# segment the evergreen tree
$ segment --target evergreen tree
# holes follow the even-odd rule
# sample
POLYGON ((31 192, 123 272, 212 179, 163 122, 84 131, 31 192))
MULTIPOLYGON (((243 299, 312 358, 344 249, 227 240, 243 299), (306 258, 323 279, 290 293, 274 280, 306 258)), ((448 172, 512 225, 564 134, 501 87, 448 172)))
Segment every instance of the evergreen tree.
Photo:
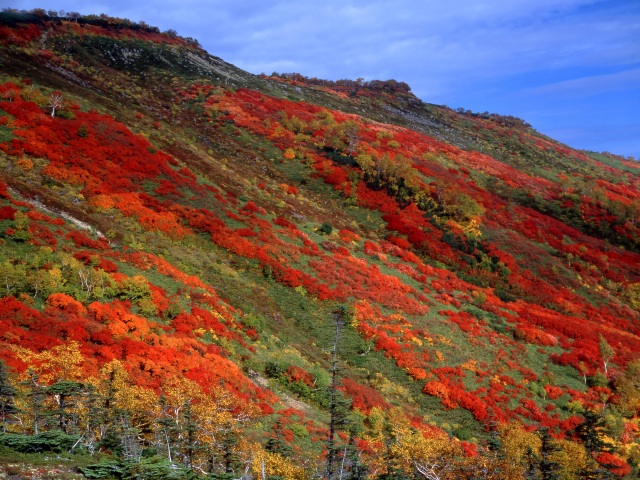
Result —
POLYGON ((138 438, 140 432, 135 428, 130 426, 127 418, 123 416, 120 421, 122 421, 120 438, 122 455, 125 461, 129 463, 139 463, 142 455, 142 448, 138 438))
POLYGON ((85 385, 86 389, 86 401, 85 403, 86 413, 83 425, 82 425, 84 437, 84 444, 92 456, 95 451, 97 441, 101 432, 105 430, 103 421, 105 414, 102 408, 102 399, 93 385, 85 385))
POLYGON ((489 434, 489 438, 487 442, 487 448, 489 452, 493 452, 496 456, 503 457, 504 455, 502 454, 503 446, 499 431, 496 428, 496 424, 492 422, 491 427, 489 434))
POLYGON ((553 454, 559 452, 560 449, 551 436, 547 427, 542 427, 538 433, 542 442, 540 452, 539 468, 541 475, 541 480, 560 480, 559 469, 560 471, 560 466, 553 458, 553 454))
POLYGON ((595 459, 599 453, 611 451, 604 439, 604 432, 605 424, 601 415, 595 411, 588 410, 583 414, 585 419, 583 423, 577 426, 574 432, 583 443, 588 453, 587 464, 580 472, 580 480, 599 480, 611 478, 611 474, 598 463, 595 459))
POLYGON ((187 401, 183 408, 183 448, 182 448, 185 467, 192 469, 194 468, 194 458, 200 449, 200 448, 197 438, 198 425, 194 418, 191 406, 191 402, 187 401))
POLYGON ((78 400, 78 396, 85 391, 85 385, 79 382, 65 380, 61 380, 45 388, 46 394, 54 396, 55 402, 55 407, 49 413, 52 417, 57 418, 57 426, 59 430, 66 434, 70 433, 71 426, 77 427, 78 418, 74 411, 78 400))
POLYGON ((273 453, 277 453, 285 457, 290 457, 293 452, 292 447, 286 442, 285 437, 283 431, 282 420, 280 417, 273 426, 271 435, 265 446, 266 450, 273 453))
POLYGON ((535 480, 539 479, 538 473, 539 459, 538 457, 531 447, 527 447, 526 453, 524 461, 524 467, 525 469, 524 474, 524 478, 528 480, 535 480))
POLYGON ((224 430, 221 442, 222 463, 224 468, 224 473, 229 474, 233 474, 240 466, 240 458, 237 449, 239 438, 237 429, 230 425, 224 430))
POLYGON ((348 478, 352 480, 364 480, 368 479, 369 469, 362 461, 360 453, 356 441, 362 430, 361 425, 353 421, 349 430, 349 442, 345 447, 341 471, 345 475, 340 475, 340 478, 348 478), (345 468, 348 473, 345 473, 345 468))
POLYGON ((27 388, 28 406, 30 411, 30 415, 33 422, 33 433, 37 436, 40 432, 40 426, 44 423, 47 418, 47 413, 45 410, 44 405, 46 397, 45 389, 39 382, 40 376, 33 370, 29 369, 27 373, 28 377, 22 384, 27 388))
POLYGON ((19 412, 15 405, 15 401, 17 393, 17 389, 11 384, 5 363, 0 360, 0 419, 2 422, 2 431, 7 432, 8 416, 19 412))
POLYGON ((161 411, 161 416, 157 421, 160 428, 159 432, 162 438, 161 438, 160 442, 165 444, 169 463, 173 463, 174 459, 172 453, 172 449, 174 445, 174 438, 177 434, 178 429, 174 418, 169 415, 168 410, 167 401, 165 395, 161 393, 159 400, 161 411))
POLYGON ((599 453, 603 451, 608 451, 607 445, 604 441, 604 421, 601 415, 592 410, 587 410, 584 414, 585 421, 575 428, 574 432, 583 443, 586 451, 594 457, 599 453))
POLYGON ((331 353, 332 358, 330 371, 331 377, 331 382, 329 388, 329 412, 330 416, 329 431, 327 442, 326 478, 330 480, 338 477, 340 473, 341 457, 343 448, 336 441, 336 436, 339 430, 343 430, 348 426, 351 402, 345 398, 339 389, 340 383, 339 352, 339 347, 343 328, 345 324, 345 318, 346 312, 345 308, 341 306, 333 312, 333 322, 334 332, 333 343, 331 353))

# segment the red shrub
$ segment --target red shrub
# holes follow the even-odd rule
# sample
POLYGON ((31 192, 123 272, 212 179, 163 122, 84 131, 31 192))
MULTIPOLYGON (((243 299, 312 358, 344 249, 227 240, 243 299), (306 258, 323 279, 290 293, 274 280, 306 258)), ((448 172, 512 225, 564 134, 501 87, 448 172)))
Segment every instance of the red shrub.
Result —
POLYGON ((16 210, 13 208, 9 206, 3 206, 5 207, 0 207, 0 220, 6 220, 4 219, 12 220, 15 218, 14 217, 16 210))
POLYGON ((617 456, 606 452, 602 452, 596 457, 596 461, 613 473, 615 475, 621 477, 628 475, 631 471, 630 467, 624 460, 617 456))
POLYGON ((352 399, 354 408, 359 410, 366 414, 370 412, 372 408, 377 407, 383 408, 387 406, 387 403, 377 391, 369 387, 360 384, 348 378, 344 378, 342 381, 342 387, 340 388, 346 395, 352 399))
POLYGON ((10 199, 10 195, 9 197, 7 186, 1 180, 0 182, 0 198, 9 199, 10 199))
POLYGON ((67 238, 71 239, 77 247, 81 247, 90 248, 97 250, 104 250, 109 248, 107 243, 103 241, 95 240, 91 239, 84 233, 80 231, 73 231, 67 234, 67 238))
POLYGON ((315 387, 315 380, 312 374, 301 368, 296 366, 291 365, 287 370, 284 375, 289 383, 296 382, 300 382, 305 384, 310 387, 315 387))

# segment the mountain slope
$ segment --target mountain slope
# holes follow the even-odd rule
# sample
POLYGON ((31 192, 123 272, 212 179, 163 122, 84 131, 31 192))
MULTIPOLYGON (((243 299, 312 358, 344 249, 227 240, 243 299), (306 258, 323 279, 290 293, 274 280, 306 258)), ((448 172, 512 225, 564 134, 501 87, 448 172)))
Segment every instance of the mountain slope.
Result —
POLYGON ((579 152, 539 134, 518 118, 458 111, 423 103, 401 81, 323 81, 298 75, 254 76, 202 51, 196 43, 150 27, 104 16, 61 19, 37 11, 1 14, 0 193, 1 357, 6 363, 4 403, 21 409, 6 416, 5 448, 31 450, 43 430, 90 453, 101 452, 84 474, 123 477, 126 467, 173 474, 202 473, 305 478, 314 475, 382 478, 423 477, 445 457, 450 468, 438 478, 471 478, 486 470, 497 478, 522 478, 527 470, 542 477, 550 447, 555 468, 565 479, 586 475, 637 475, 638 457, 638 358, 640 354, 638 196, 637 164, 612 155, 579 152))

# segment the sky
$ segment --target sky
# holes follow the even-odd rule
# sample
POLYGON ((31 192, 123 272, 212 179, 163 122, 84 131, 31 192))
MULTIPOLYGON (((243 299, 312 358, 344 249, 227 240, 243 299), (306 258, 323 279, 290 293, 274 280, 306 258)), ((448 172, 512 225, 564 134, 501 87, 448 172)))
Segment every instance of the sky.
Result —
POLYGON ((542 133, 576 148, 614 153, 640 160, 640 0, 233 0, 58 0, 0 0, 1 8, 60 10, 109 15, 177 31, 180 36, 196 38, 206 51, 252 73, 292 72, 325 79, 393 79, 409 83, 414 94, 426 102, 475 111, 518 116, 542 133))

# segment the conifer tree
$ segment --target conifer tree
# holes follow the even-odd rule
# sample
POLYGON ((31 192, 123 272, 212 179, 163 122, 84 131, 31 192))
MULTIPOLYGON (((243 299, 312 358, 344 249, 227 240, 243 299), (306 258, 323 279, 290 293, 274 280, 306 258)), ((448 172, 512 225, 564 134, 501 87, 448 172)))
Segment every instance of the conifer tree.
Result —
POLYGON ((607 446, 603 439, 604 435, 604 421, 601 415, 592 410, 587 410, 584 414, 585 421, 576 427, 575 432, 583 443, 585 448, 590 455, 594 457, 599 453, 603 451, 608 451, 607 446))
POLYGON ((27 371, 28 378, 21 383, 26 387, 27 391, 29 414, 33 423, 33 433, 37 436, 40 432, 40 427, 46 418, 47 417, 44 405, 46 397, 45 389, 39 382, 40 378, 39 374, 30 369, 27 371))
POLYGON ((7 432, 8 417, 13 414, 18 413, 18 409, 15 405, 15 401, 17 393, 17 389, 11 384, 5 363, 0 360, 0 419, 2 422, 2 431, 7 432))
POLYGON ((61 380, 49 386, 44 390, 48 395, 52 395, 55 399, 55 407, 48 413, 53 417, 57 417, 57 426, 62 432, 66 434, 70 433, 69 429, 73 425, 77 425, 77 415, 73 412, 76 406, 77 398, 86 388, 83 383, 65 380, 61 380))
POLYGON ((331 353, 331 382, 329 388, 329 412, 330 416, 329 429, 329 433, 327 441, 326 477, 330 480, 338 478, 341 472, 340 467, 341 464, 340 457, 343 448, 337 444, 336 437, 339 430, 344 430, 347 426, 349 421, 350 401, 346 399, 339 389, 340 383, 339 350, 340 342, 345 321, 346 309, 341 306, 333 312, 333 322, 334 332, 333 343, 331 353))
POLYGON ((162 438, 160 442, 164 442, 166 447, 168 460, 171 465, 173 462, 173 454, 172 456, 173 440, 177 431, 177 426, 174 419, 168 414, 167 400, 164 394, 161 394, 159 400, 161 411, 161 417, 156 421, 160 427, 160 433, 162 438))
POLYGON ((362 433, 362 426, 360 422, 352 422, 349 426, 349 440, 347 445, 345 445, 344 456, 342 462, 341 474, 338 478, 348 478, 352 480, 365 480, 369 478, 369 468, 362 462, 361 453, 356 442, 362 433))
POLYGON ((240 467, 240 458, 236 447, 237 447, 239 440, 238 431, 230 425, 227 426, 229 427, 224 430, 221 442, 222 455, 221 456, 225 474, 232 474, 240 467))
POLYGON ((198 426, 193 414, 190 401, 188 401, 184 404, 183 413, 183 453, 184 463, 187 468, 192 469, 194 468, 194 459, 200 449, 197 438, 198 426))
POLYGON ((548 428, 542 427, 538 433, 542 442, 540 452, 539 468, 541 475, 541 480, 560 480, 559 470, 560 466, 553 458, 553 454, 559 452, 560 449, 549 433, 548 428))
POLYGON ((292 449, 290 445, 286 442, 283 431, 282 419, 280 417, 273 426, 272 429, 271 435, 265 446, 265 448, 268 452, 277 453, 285 457, 290 457, 292 454, 292 449))

